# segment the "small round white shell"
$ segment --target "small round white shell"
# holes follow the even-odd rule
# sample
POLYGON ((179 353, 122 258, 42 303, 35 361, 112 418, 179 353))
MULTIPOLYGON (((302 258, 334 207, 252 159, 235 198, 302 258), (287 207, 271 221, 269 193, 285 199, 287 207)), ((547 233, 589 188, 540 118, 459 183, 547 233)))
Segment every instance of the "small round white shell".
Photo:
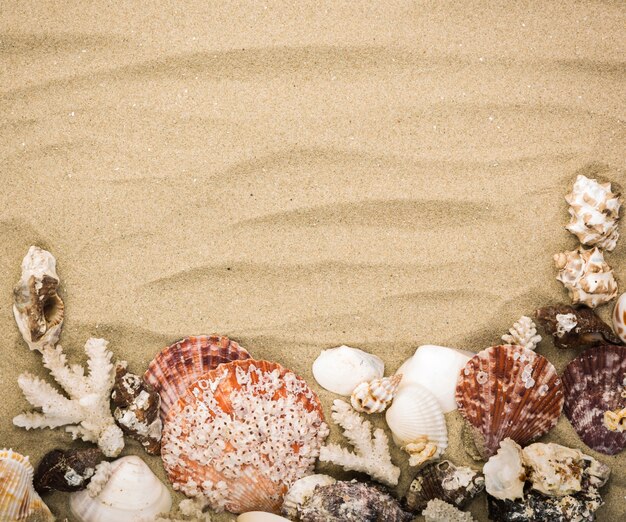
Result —
POLYGON ((511 439, 507 438, 502 441, 496 454, 490 457, 484 466, 483 471, 485 478, 485 488, 488 494, 502 500, 514 500, 519 498, 523 498, 525 471, 522 461, 521 447, 511 439))
POLYGON ((352 348, 344 345, 339 347, 322 351, 313 364, 312 370, 315 378, 319 385, 330 391, 343 396, 350 396, 356 386, 363 382, 367 382, 383 377, 384 371, 384 362, 378 357, 358 349, 352 348))

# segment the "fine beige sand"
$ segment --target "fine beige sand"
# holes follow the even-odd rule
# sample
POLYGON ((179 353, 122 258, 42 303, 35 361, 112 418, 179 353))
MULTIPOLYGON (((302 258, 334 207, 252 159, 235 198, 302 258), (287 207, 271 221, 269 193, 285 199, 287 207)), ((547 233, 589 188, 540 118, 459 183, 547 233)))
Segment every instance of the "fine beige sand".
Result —
MULTIPOLYGON (((62 344, 73 363, 84 363, 83 343, 90 336, 106 337, 114 354, 140 373, 158 350, 185 335, 218 332, 237 340, 258 358, 275 360, 304 376, 320 393, 328 416, 333 395, 316 387, 310 367, 320 350, 345 343, 376 353, 385 360, 390 374, 421 344, 440 344, 477 351, 496 342, 516 319, 542 305, 568 300, 552 266, 552 255, 578 244, 563 227, 568 217, 564 198, 577 173, 605 177, 625 187, 626 11, 618 1, 557 2, 318 2, 137 2, 3 1, 1 22, 0 223, 0 444, 29 455, 35 464, 46 451, 72 444, 64 431, 24 431, 13 426, 11 418, 29 407, 15 381, 26 370, 46 378, 38 353, 30 353, 13 323, 11 293, 22 258, 32 243, 51 250, 57 258, 67 312, 62 344)), ((587 450, 564 417, 544 440, 580 447, 613 468, 599 521, 626 519, 626 453, 612 458, 587 450)), ((460 416, 449 414, 450 447, 445 456, 457 463, 470 463, 459 440, 460 416)), ((624 237, 608 259, 621 283, 626 284, 626 242, 624 237)), ((548 339, 538 349, 561 370, 577 353, 556 350, 548 339)), ((67 514, 67 495, 55 494, 45 498, 61 521, 67 514)), ((163 477, 161 460, 145 456, 138 445, 129 441, 126 452, 143 455, 152 469, 163 477)), ((483 495, 470 506, 478 520, 486 520, 486 501, 483 495)), ((403 494, 413 475, 405 465, 398 492, 403 494)), ((401 451, 392 450, 396 463, 407 462, 401 451)))

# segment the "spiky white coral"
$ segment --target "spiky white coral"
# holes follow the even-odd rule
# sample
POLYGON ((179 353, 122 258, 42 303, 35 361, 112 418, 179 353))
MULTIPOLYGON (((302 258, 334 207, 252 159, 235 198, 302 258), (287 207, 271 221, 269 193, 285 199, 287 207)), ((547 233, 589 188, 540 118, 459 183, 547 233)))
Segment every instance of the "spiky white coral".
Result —
POLYGON ((84 369, 79 365, 68 366, 61 346, 54 347, 47 345, 42 348, 43 362, 54 378, 66 392, 69 398, 64 396, 46 382, 28 373, 19 376, 18 383, 28 401, 42 412, 24 413, 13 418, 13 424, 27 429, 42 428, 54 428, 62 426, 75 438, 97 443, 105 455, 111 457, 119 455, 124 446, 123 434, 111 415, 109 400, 114 381, 114 368, 111 362, 112 354, 107 348, 107 340, 91 338, 87 341, 85 348, 88 358, 89 375, 84 375, 84 369))
POLYGON ((537 333, 536 325, 534 323, 528 316, 522 316, 513 326, 509 331, 509 334, 502 335, 502 340, 509 344, 521 346, 531 350, 534 350, 542 338, 537 333))
POLYGON ((337 399, 333 402, 332 413, 333 420, 344 429, 344 436, 357 451, 354 453, 336 444, 330 444, 321 447, 319 461, 336 463, 346 469, 365 473, 374 479, 391 486, 397 485, 400 473, 400 469, 391 462, 388 439, 383 430, 379 428, 374 431, 372 437, 372 428, 370 422, 364 419, 352 409, 350 405, 342 400, 337 399))

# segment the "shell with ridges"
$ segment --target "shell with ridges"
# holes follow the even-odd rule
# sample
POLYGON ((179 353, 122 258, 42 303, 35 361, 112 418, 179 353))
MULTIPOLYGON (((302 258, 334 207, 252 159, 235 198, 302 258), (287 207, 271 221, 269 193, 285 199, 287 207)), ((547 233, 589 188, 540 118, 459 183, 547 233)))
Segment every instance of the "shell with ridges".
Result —
POLYGON ((53 521, 54 518, 49 510, 33 487, 33 468, 27 457, 8 449, 1 449, 0 454, 0 520, 5 521, 34 520, 32 521, 53 521))
POLYGON ((626 389, 626 346, 606 345, 587 350, 568 364, 562 376, 565 394, 564 413, 584 443, 596 451, 612 456, 626 447, 626 432, 613 431, 608 429, 604 423, 604 412, 617 410, 626 406, 626 398, 623 394, 626 389))
POLYGON ((212 509, 240 513, 253 510, 277 512, 282 504, 284 494, 292 483, 311 472, 323 441, 329 433, 318 397, 299 376, 275 363, 248 359, 221 365, 193 383, 170 411, 164 425, 162 444, 162 457, 165 469, 174 488, 191 497, 205 496, 212 509))
POLYGON ((143 379, 156 390, 161 397, 161 418, 164 420, 170 408, 185 392, 187 387, 203 375, 216 368, 221 364, 250 358, 250 354, 237 343, 224 336, 213 335, 209 336, 202 335, 187 337, 162 350, 150 363, 143 379))
POLYGON ((444 414, 435 396, 418 383, 399 389, 391 405, 386 412, 386 421, 392 432, 394 443, 407 451, 411 457, 410 465, 417 466, 427 461, 441 456, 448 445, 447 429, 444 414))
POLYGON ((73 516, 80 522, 133 522, 139 519, 154 519, 159 513, 168 512, 172 503, 171 496, 167 488, 138 456, 126 456, 110 463, 104 462, 99 465, 93 478, 87 490, 77 492, 70 495, 70 510, 73 516))
POLYGON ((477 449, 484 458, 491 456, 496 452, 501 441, 508 437, 520 444, 525 444, 546 433, 556 425, 562 409, 564 397, 561 382, 553 365, 544 357, 523 347, 508 345, 499 345, 482 351, 474 356, 460 373, 456 391, 456 398, 460 412, 472 427, 477 449))
POLYGON ((619 338, 623 343, 626 343, 626 293, 623 293, 617 301, 613 311, 612 318, 612 322, 615 332, 619 338))
POLYGON ((378 357, 358 349, 343 345, 339 347, 325 350, 317 357, 312 366, 312 372, 316 381, 325 389, 343 396, 350 396, 354 390, 359 384, 382 378, 384 374, 384 362, 378 357))
POLYGON ((429 500, 437 498, 452 504, 458 508, 462 508, 466 505, 480 492, 484 489, 484 478, 481 473, 467 467, 458 467, 449 461, 445 460, 440 462, 431 463, 420 470, 412 482, 406 495, 406 506, 413 511, 421 512, 426 506, 429 500))
POLYGON ((314 492, 317 486, 323 486, 335 483, 336 479, 327 475, 321 474, 312 474, 304 477, 296 481, 289 489, 286 495, 281 509, 281 513, 292 520, 297 520, 299 517, 299 511, 302 506, 314 492))
POLYGON ((362 412, 370 414, 383 412, 391 402, 399 385, 402 375, 398 374, 394 376, 380 379, 375 379, 369 382, 362 383, 356 387, 352 393, 351 400, 351 404, 356 411, 362 412))

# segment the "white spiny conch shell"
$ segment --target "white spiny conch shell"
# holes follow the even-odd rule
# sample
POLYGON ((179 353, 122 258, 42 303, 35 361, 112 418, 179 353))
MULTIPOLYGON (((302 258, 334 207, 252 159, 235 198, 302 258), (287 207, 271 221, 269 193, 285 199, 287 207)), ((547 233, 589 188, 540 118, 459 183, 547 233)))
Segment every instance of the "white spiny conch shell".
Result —
POLYGON ((399 390, 414 384, 422 385, 436 397, 444 413, 447 413, 456 409, 455 391, 460 370, 465 366, 474 353, 467 351, 432 345, 424 345, 417 348, 413 356, 403 363, 395 374, 402 374, 399 390))
POLYGON ((442 455, 448 444, 447 428, 443 412, 435 396, 418 383, 399 388, 391 406, 386 411, 386 421, 392 433, 395 444, 405 450, 410 456, 410 466, 417 466, 442 455))
POLYGON ((622 342, 626 343, 626 293, 624 293, 618 298, 617 302, 613 311, 612 318, 613 328, 617 336, 620 338, 622 342))
POLYGON ((278 515, 266 512, 257 511, 240 514, 236 519, 236 522, 289 522, 289 519, 282 517, 278 515))
POLYGON ((621 203, 619 195, 611 192, 611 183, 600 184, 594 179, 590 179, 583 175, 579 175, 576 180, 571 193, 564 197, 570 206, 569 211, 571 218, 570 222, 566 227, 571 233, 577 236, 581 244, 589 246, 596 246, 611 252, 615 248, 619 235, 617 228, 621 203))
POLYGON ((375 379, 369 382, 364 382, 358 385, 354 390, 351 397, 351 404, 356 411, 362 412, 370 414, 383 412, 391 402, 398 388, 402 375, 397 374, 392 377, 388 377, 380 379, 375 379))
POLYGON ((8 449, 1 449, 0 454, 0 521, 7 522, 17 521, 52 522, 54 518, 48 508, 34 489, 33 484, 33 468, 27 457, 8 449))
POLYGON ((613 271, 605 261, 603 253, 597 247, 589 250, 580 247, 576 250, 556 254, 554 258, 555 264, 559 271, 557 280, 561 281, 568 291, 573 304, 582 303, 592 308, 594 308, 611 300, 617 295, 617 284, 614 277, 613 271))
POLYGON ((292 520, 299 520, 299 509, 313 494, 317 486, 324 486, 335 483, 336 479, 327 475, 321 474, 312 474, 304 477, 296 481, 290 488, 285 496, 280 513, 292 520))
POLYGON ((521 447, 511 439, 507 438, 502 441, 496 454, 490 457, 483 468, 483 473, 485 477, 485 488, 488 494, 502 500, 513 500, 523 498, 523 493, 525 478, 525 470, 522 461, 522 456, 521 447))
POLYGON ((87 490, 77 492, 70 495, 70 509, 73 516, 80 522, 131 522, 141 518, 152 520, 160 513, 164 513, 170 510, 172 502, 168 488, 159 480, 145 463, 138 456, 126 456, 110 463, 106 462, 99 464, 87 490))
POLYGON ((322 351, 313 364, 312 370, 315 378, 319 385, 330 391, 343 396, 350 396, 357 385, 383 377, 384 373, 384 362, 378 357, 360 350, 343 345, 339 347, 322 351))
POLYGON ((55 345, 60 337, 64 315, 64 304, 57 292, 59 282, 59 278, 56 272, 56 261, 51 253, 35 246, 31 246, 22 263, 22 272, 21 277, 14 290, 14 302, 13 311, 20 333, 31 349, 40 351, 44 345, 55 345))

